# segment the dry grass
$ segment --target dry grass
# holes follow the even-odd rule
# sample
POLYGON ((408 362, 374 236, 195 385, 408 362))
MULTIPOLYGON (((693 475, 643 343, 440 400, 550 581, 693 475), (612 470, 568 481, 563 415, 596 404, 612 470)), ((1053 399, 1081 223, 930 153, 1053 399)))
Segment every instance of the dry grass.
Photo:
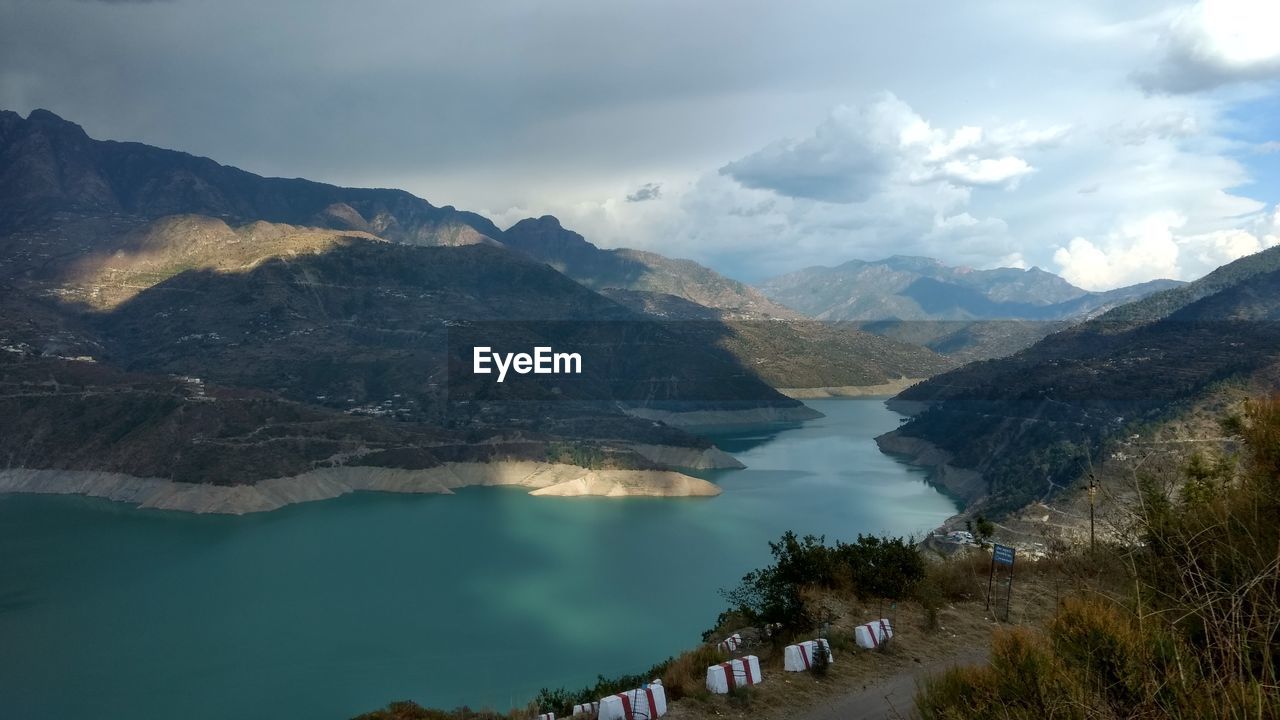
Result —
MULTIPOLYGON (((872 687, 894 676, 917 673, 923 668, 953 659, 973 659, 981 656, 1000 624, 985 610, 983 599, 941 603, 937 610, 936 629, 929 629, 928 610, 918 601, 892 603, 860 602, 841 592, 821 593, 823 606, 834 610, 837 615, 826 632, 835 658, 826 676, 820 679, 811 674, 783 672, 780 647, 760 642, 740 652, 759 656, 765 681, 752 689, 727 696, 696 693, 671 706, 670 716, 674 720, 712 718, 752 718, 770 720, 796 717, 797 712, 823 706, 847 694, 872 687), (890 618, 896 631, 893 641, 883 650, 870 651, 857 648, 852 638, 855 626, 882 616, 890 618)), ((1053 607, 1052 587, 1032 575, 1025 586, 1015 586, 1012 607, 1013 618, 1039 621, 1051 615, 1053 607)), ((985 567, 981 579, 985 584, 985 567)))

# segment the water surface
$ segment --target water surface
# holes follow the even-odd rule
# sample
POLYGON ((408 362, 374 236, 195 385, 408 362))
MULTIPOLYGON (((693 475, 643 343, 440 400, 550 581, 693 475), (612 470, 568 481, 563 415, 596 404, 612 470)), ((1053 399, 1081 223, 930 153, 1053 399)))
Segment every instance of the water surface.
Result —
POLYGON ((847 540, 862 532, 905 534, 931 529, 955 511, 953 504, 923 482, 923 472, 880 454, 871 438, 897 425, 898 417, 874 399, 808 401, 828 417, 795 426, 716 436, 719 445, 745 462, 749 469, 708 474, 725 492, 712 499, 533 498, 518 489, 471 488, 452 496, 360 494, 240 518, 135 510, 122 504, 88 498, 0 495, 0 719, 82 718, 101 720, 268 718, 275 720, 345 718, 401 698, 438 706, 508 706, 526 701, 542 686, 583 686, 599 675, 638 671, 694 643, 723 607, 716 591, 768 559, 767 541, 790 529, 847 540))

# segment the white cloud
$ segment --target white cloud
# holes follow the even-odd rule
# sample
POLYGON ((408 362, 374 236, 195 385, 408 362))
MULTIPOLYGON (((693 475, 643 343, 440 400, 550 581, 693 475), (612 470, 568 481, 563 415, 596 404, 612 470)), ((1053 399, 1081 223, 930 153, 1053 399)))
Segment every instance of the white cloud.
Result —
POLYGON ((1062 277, 1084 289, 1099 290, 1135 283, 1159 277, 1177 277, 1182 274, 1179 269, 1179 247, 1174 238, 1174 230, 1186 224, 1186 218, 1175 213, 1167 212, 1152 215, 1121 227, 1097 243, 1082 237, 1075 237, 1064 247, 1059 247, 1053 255, 1062 277))
POLYGON ((1215 267, 1280 244, 1280 205, 1268 215, 1263 215, 1255 222, 1244 228, 1216 231, 1186 238, 1183 242, 1190 247, 1196 259, 1202 266, 1215 267))
POLYGON ((1035 170, 1024 160, 1014 156, 1008 156, 997 158, 984 158, 969 156, 961 159, 948 160, 938 167, 933 177, 943 179, 958 184, 980 186, 995 186, 1008 183, 1035 170))
POLYGON ((1035 169, 1015 152, 1050 145, 1065 136, 1066 127, 1027 130, 1024 126, 996 128, 992 133, 975 126, 963 126, 951 132, 934 127, 902 100, 888 93, 873 102, 858 107, 838 106, 804 139, 779 141, 721 168, 721 173, 730 176, 748 188, 769 190, 783 196, 837 203, 864 202, 893 184, 945 182, 960 186, 1007 186, 1035 169))
POLYGON ((1140 282, 1158 277, 1185 278, 1198 276, 1229 262, 1280 244, 1280 205, 1270 213, 1260 215, 1244 227, 1193 234, 1179 232, 1187 225, 1187 218, 1171 212, 1158 213, 1125 225, 1096 242, 1080 237, 1073 238, 1067 245, 1056 250, 1054 258, 1061 276, 1085 289, 1103 289, 1140 282))
POLYGON ((1231 83, 1280 77, 1280 4, 1267 0, 1202 0, 1175 14, 1159 40, 1162 52, 1156 67, 1136 74, 1137 81, 1148 91, 1174 93, 1196 92, 1231 83))

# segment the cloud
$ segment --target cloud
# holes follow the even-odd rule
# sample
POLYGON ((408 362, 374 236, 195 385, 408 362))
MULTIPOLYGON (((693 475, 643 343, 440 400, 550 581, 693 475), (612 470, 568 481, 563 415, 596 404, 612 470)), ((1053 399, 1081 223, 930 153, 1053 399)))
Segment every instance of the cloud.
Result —
POLYGON ((1113 125, 1108 133, 1119 144, 1138 145, 1154 140, 1177 140, 1192 137, 1203 132, 1203 129, 1195 116, 1181 112, 1172 112, 1166 115, 1146 118, 1136 121, 1126 121, 1113 125))
POLYGON ((985 131, 981 127, 965 126, 950 132, 933 127, 906 103, 889 93, 872 102, 858 107, 838 106, 805 139, 777 141, 739 160, 724 165, 719 171, 749 188, 769 190, 783 196, 835 203, 862 203, 891 184, 945 182, 959 186, 982 187, 1010 185, 1035 169, 1014 153, 1052 145, 1066 135, 1067 127, 1028 130, 1022 126, 985 131))
POLYGON ((1245 227, 1194 234, 1181 233, 1188 219, 1173 212, 1158 213, 1126 225, 1096 242, 1076 236, 1066 246, 1056 249, 1054 260, 1064 278, 1085 289, 1106 289, 1140 282, 1159 277, 1178 278, 1197 275, 1240 258, 1280 244, 1280 205, 1268 214, 1261 214, 1245 227))
POLYGON ((912 132, 920 119, 905 104, 891 96, 861 108, 838 107, 805 139, 780 141, 722 167, 719 173, 733 178, 747 188, 770 190, 784 196, 834 202, 856 202, 870 197, 894 172, 898 154, 908 134, 912 132))
POLYGON ((1159 277, 1179 277, 1179 247, 1173 236, 1174 229, 1186 224, 1186 218, 1172 212, 1156 214, 1120 228, 1097 243, 1082 237, 1072 238, 1066 246, 1057 248, 1053 258, 1064 278, 1082 288, 1094 290, 1111 288, 1159 277))
POLYGON ((1161 55, 1154 67, 1135 74, 1135 79, 1147 92, 1166 93, 1192 93, 1234 83, 1280 78, 1280 4, 1263 0, 1202 0, 1175 14, 1159 39, 1161 55))
POLYGON ((642 202, 657 199, 661 197, 661 183, 647 183, 625 197, 628 202, 642 202))
MULTIPOLYGON (((927 24, 916 4, 818 0, 624 4, 569 0, 538 4, 507 0, 484 3, 379 2, 373 9, 345 0, 228 0, 127 6, 98 2, 0 0, 0 106, 24 113, 43 106, 81 124, 93 136, 173 147, 261 173, 355 185, 404 188, 431 201, 479 211, 503 225, 549 212, 600 245, 637 247, 695 259, 747 281, 809 265, 909 252, 976 267, 1015 263, 1054 268, 1054 255, 1078 237, 1109 257, 1125 250, 1126 228, 1169 212, 1186 219, 1173 231, 1180 277, 1192 277, 1247 245, 1235 230, 1263 239, 1252 220, 1280 199, 1280 178, 1268 165, 1277 83, 1258 82, 1229 92, 1182 93, 1153 90, 1182 81, 1176 64, 1192 61, 1197 85, 1225 62, 1231 79, 1256 77, 1268 51, 1229 39, 1197 56, 1195 37, 1218 37, 1212 2, 1189 13, 1187 0, 1090 0, 1048 4, 983 0, 929 8, 927 24), (1132 81, 1136 71, 1157 77, 1148 93, 1132 81), (635 203, 654 178, 655 196, 635 203)), ((1107 277, 1138 276, 1117 258, 1107 277)))

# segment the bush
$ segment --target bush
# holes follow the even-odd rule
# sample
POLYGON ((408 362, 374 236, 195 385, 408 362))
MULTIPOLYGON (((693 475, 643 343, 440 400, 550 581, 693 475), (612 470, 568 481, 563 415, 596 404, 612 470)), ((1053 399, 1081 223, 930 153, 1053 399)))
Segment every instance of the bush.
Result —
POLYGON ((917 697, 917 710, 922 720, 1044 720, 1048 718, 1082 719, 1087 717, 1085 698, 1077 683, 1055 658, 1044 637, 1022 628, 998 632, 993 638, 992 656, 990 665, 952 668, 938 677, 926 681, 917 697))
POLYGON ((838 543, 833 547, 826 546, 824 538, 808 535, 800 538, 788 530, 778 541, 769 543, 775 562, 768 567, 748 573, 735 588, 720 591, 732 608, 720 616, 722 621, 733 615, 755 625, 780 624, 783 636, 813 627, 817 621, 804 599, 805 591, 811 588, 836 588, 848 585, 862 598, 875 597, 897 600, 908 596, 925 575, 925 564, 913 543, 902 538, 884 538, 860 535, 854 544, 838 543))

